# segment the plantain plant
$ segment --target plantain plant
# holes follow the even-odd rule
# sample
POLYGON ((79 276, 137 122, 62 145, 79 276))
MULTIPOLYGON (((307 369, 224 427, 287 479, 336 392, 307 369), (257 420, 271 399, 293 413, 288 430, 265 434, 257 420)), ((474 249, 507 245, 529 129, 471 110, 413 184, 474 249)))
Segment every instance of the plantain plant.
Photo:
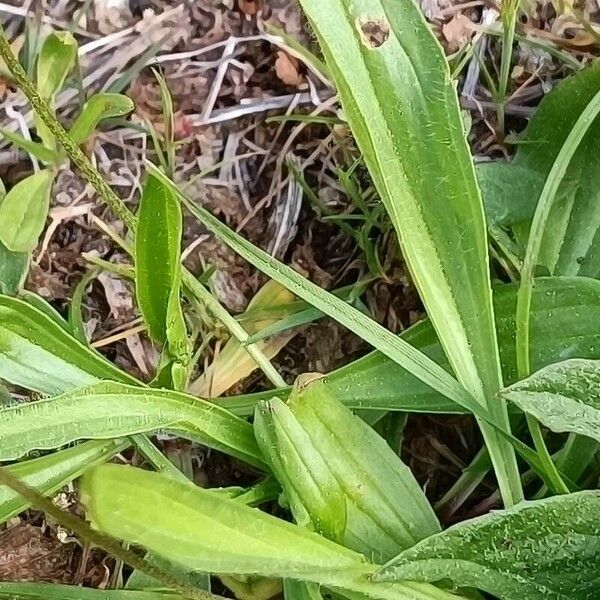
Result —
POLYGON ((512 163, 472 164, 451 72, 438 42, 412 0, 301 0, 336 86, 342 107, 427 311, 427 317, 397 337, 338 294, 327 293, 234 232, 192 200, 172 180, 172 160, 150 164, 138 214, 133 216, 95 171, 74 137, 57 122, 42 86, 32 85, 0 35, 0 54, 32 104, 45 137, 60 147, 131 231, 133 268, 124 274, 134 279, 138 306, 150 338, 164 350, 156 378, 147 385, 121 371, 74 334, 73 327, 39 298, 0 296, 0 379, 45 396, 33 402, 0 409, 0 461, 13 463, 0 471, 0 522, 34 503, 60 520, 60 512, 43 498, 81 475, 80 498, 93 529, 67 515, 64 523, 136 568, 123 590, 76 590, 62 586, 0 583, 0 598, 215 598, 207 574, 217 576, 240 598, 267 598, 282 593, 287 600, 349 599, 442 600, 480 598, 482 592, 507 600, 592 600, 600 582, 600 497, 596 459, 600 436, 600 215, 597 192, 600 63, 594 63, 561 84, 540 103, 512 163), (255 329, 251 336, 181 264, 182 206, 235 251, 300 300, 286 305, 280 320, 267 319, 269 335, 327 314, 362 337, 376 351, 332 373, 305 375, 288 388, 270 363, 255 329), (461 497, 493 469, 504 509, 442 529, 433 507, 395 449, 369 425, 388 411, 473 414, 480 426, 485 446, 447 495, 461 497), (208 386, 191 380, 198 310, 208 310, 232 332, 231 354, 245 351, 275 384, 272 391, 222 398, 199 398, 193 393, 208 386), (258 474, 259 484, 249 489, 203 489, 195 485, 142 437, 160 430, 208 446, 249 464, 258 474), (156 472, 107 462, 133 442, 147 454, 156 472), (276 497, 290 521, 260 510, 257 506, 276 497), (114 539, 147 551, 145 560, 116 544, 114 539), (491 264, 489 246, 500 260, 491 264), (36 450, 53 451, 31 459, 36 450))

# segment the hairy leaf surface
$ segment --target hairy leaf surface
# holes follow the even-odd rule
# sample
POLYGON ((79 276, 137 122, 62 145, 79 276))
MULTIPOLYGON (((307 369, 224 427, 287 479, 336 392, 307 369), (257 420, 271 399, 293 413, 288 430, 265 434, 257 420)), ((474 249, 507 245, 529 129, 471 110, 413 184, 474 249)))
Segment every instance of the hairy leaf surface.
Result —
POLYGON ((420 543, 396 557, 376 576, 377 580, 387 581, 409 579, 432 581, 450 579, 457 585, 476 587, 504 600, 590 600, 596 597, 600 580, 600 500, 600 491, 588 491, 555 497, 535 502, 524 502, 508 510, 497 512, 461 523, 420 543))
POLYGON ((81 490, 88 517, 98 529, 123 540, 140 545, 169 559, 197 570, 214 573, 249 574, 288 578, 355 590, 383 600, 460 600, 455 596, 426 584, 372 584, 367 577, 377 568, 365 562, 362 556, 303 528, 192 485, 176 481, 160 474, 116 465, 102 465, 84 474, 81 490))
POLYGON ((553 431, 578 433, 592 438, 600 442, 600 360, 571 359, 544 368, 525 379, 516 383, 502 391, 501 395, 515 404, 523 411, 534 416, 541 422, 553 431))
POLYGON ((136 383, 135 379, 117 368, 93 350, 77 341, 54 319, 23 300, 0 295, 0 378, 19 386, 45 394, 56 394, 94 383, 101 379, 109 379, 126 383, 136 383))
POLYGON ((0 460, 17 459, 33 449, 52 449, 80 439, 103 439, 121 437, 164 429, 197 442, 228 453, 257 466, 264 464, 250 425, 226 410, 206 401, 173 391, 130 386, 111 382, 105 382, 56 397, 0 410, 0 460))

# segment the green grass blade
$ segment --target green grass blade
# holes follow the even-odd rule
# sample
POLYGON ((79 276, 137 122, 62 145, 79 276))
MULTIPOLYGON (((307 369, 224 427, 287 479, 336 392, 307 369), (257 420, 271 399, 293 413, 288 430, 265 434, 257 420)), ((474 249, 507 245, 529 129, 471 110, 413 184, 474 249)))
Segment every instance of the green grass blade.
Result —
MULTIPOLYGON (((494 421, 508 428, 507 406, 493 398, 502 383, 492 304, 484 211, 467 144, 456 93, 442 49, 427 25, 420 9, 412 0, 337 0, 326 5, 317 0, 301 0, 301 4, 315 30, 338 90, 345 113, 376 187, 399 237, 404 257, 455 374, 470 395, 490 412, 494 421)), ((503 496, 508 504, 518 502, 523 496, 513 449, 485 424, 483 433, 490 447, 503 496)))
POLYGON ((537 264, 545 228, 556 194, 563 179, 573 156, 591 126, 600 112, 600 92, 598 92, 586 106, 568 135, 548 175, 538 202, 531 227, 527 248, 521 274, 521 283, 517 299, 517 364, 520 377, 526 377, 530 372, 529 343, 529 316, 532 296, 534 271, 537 264))
POLYGON ((128 436, 164 429, 197 442, 230 454, 259 467, 265 467, 250 424, 213 404, 178 392, 131 386, 109 382, 105 382, 60 396, 1 410, 0 415, 0 461, 16 459, 35 449, 53 449, 81 439, 104 439, 128 436))
MULTIPOLYGON (((556 362, 557 358, 600 358, 600 281, 581 277, 537 278, 533 294, 531 318, 531 349, 532 365, 535 370, 556 362), (579 316, 575 321, 572 316, 575 311, 579 316)), ((330 392, 347 406, 354 409, 391 410, 414 412, 450 413, 465 412, 464 408, 446 398, 400 367, 380 352, 372 353, 325 375, 323 381, 330 392)), ((514 341, 516 296, 518 284, 498 286, 494 291, 494 303, 501 360, 505 381, 510 384, 517 380, 516 358, 514 341)), ((429 320, 424 320, 403 332, 400 337, 424 353, 444 368, 450 369, 449 365, 429 320)), ((270 400, 272 392, 220 398, 214 401, 241 415, 251 415, 258 400, 270 400)), ((276 391, 279 397, 286 398, 291 391, 287 389, 276 391)))
POLYGON ((59 162, 61 157, 57 151, 47 148, 43 145, 37 142, 32 141, 25 138, 21 135, 10 131, 4 128, 0 128, 0 135, 19 148, 41 160, 48 163, 55 164, 59 162))

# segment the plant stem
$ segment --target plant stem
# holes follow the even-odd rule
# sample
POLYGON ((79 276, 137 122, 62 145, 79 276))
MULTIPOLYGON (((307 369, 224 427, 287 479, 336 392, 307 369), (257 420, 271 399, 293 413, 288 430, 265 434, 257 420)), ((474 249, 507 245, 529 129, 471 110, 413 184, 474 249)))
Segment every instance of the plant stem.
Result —
POLYGON ((223 598, 212 593, 187 586, 165 571, 153 565, 133 552, 123 547, 120 542, 93 529, 83 520, 64 510, 55 505, 50 499, 46 498, 19 479, 15 477, 4 467, 0 467, 0 485, 6 485, 25 499, 34 507, 55 519, 60 524, 77 534, 81 538, 104 550, 125 563, 149 576, 158 580, 191 600, 224 600, 223 598))
MULTIPOLYGON (((83 177, 104 200, 114 214, 126 224, 134 232, 137 224, 136 217, 110 187, 102 176, 60 123, 46 102, 40 95, 35 85, 28 77, 12 51, 2 26, 0 24, 0 55, 6 63, 16 83, 29 100, 32 106, 41 119, 63 147, 71 161, 78 167, 83 177)), ((193 274, 182 266, 183 281, 211 311, 243 345, 250 336, 206 289, 197 281, 193 274)), ((284 381, 258 346, 254 344, 244 346, 271 382, 278 387, 286 387, 284 381)))
MULTIPOLYGON (((516 353, 518 377, 522 379, 530 375, 531 370, 529 350, 530 321, 530 312, 535 270, 543 238, 544 231, 555 197, 572 158, 591 125, 600 112, 600 92, 598 92, 587 105, 573 127, 559 153, 546 180, 537 205, 530 230, 527 247, 521 273, 521 281, 517 296, 516 323, 516 353)), ((538 423, 529 415, 527 419, 538 455, 546 470, 549 478, 554 482, 561 482, 559 488, 568 490, 548 452, 538 423)))
POLYGON ((507 98, 507 94, 515 35, 517 12, 521 0, 502 0, 502 13, 503 35, 499 83, 498 87, 497 108, 497 119, 498 117, 497 129, 499 134, 503 139, 505 132, 505 106, 507 98))

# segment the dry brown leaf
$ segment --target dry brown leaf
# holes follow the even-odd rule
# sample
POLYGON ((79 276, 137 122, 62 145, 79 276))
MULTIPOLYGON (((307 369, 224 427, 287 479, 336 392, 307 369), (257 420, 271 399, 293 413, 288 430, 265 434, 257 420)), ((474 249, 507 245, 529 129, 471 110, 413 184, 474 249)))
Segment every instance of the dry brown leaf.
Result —
POLYGON ((458 14, 442 26, 442 33, 447 42, 447 50, 450 52, 455 52, 467 43, 473 34, 472 27, 472 22, 469 18, 462 14, 458 14))
POLYGON ((257 14, 260 8, 260 4, 261 4, 260 0, 238 0, 238 5, 240 10, 244 13, 250 16, 253 16, 257 14))
POLYGON ((277 52, 277 57, 275 65, 276 74, 281 81, 287 85, 298 87, 303 81, 303 76, 300 74, 298 69, 299 65, 298 60, 289 55, 285 51, 281 50, 277 52))

